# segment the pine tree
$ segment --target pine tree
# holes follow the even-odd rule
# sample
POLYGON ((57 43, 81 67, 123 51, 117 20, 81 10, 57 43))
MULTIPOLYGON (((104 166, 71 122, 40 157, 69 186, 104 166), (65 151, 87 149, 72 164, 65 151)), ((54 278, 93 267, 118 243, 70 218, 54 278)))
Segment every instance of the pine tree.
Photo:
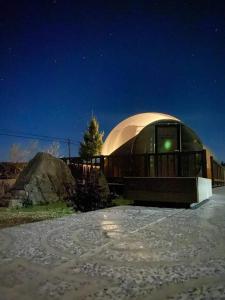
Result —
POLYGON ((101 153, 102 146, 103 142, 103 138, 104 132, 99 132, 99 124, 96 118, 93 116, 91 119, 88 127, 84 134, 83 140, 80 144, 79 154, 82 159, 88 160, 92 157, 96 155, 100 155, 101 153))

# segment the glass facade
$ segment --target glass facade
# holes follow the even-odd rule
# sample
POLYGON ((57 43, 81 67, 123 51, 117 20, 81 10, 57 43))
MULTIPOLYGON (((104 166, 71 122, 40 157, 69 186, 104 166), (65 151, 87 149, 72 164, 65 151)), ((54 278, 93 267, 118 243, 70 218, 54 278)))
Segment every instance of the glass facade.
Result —
POLYGON ((108 157, 107 168, 113 172, 114 176, 109 177, 120 176, 146 176, 155 177, 198 176, 202 176, 202 154, 203 146, 200 140, 193 130, 192 130, 181 122, 170 120, 153 122, 145 127, 134 137, 121 146, 108 157))
MULTIPOLYGON (((182 151, 200 151, 203 149, 203 145, 197 135, 188 127, 181 123, 175 122, 171 121, 162 121, 151 124, 145 127, 132 141, 130 145, 130 153, 133 154, 158 153, 169 153, 182 151)), ((126 151, 127 154, 127 148, 126 151)))

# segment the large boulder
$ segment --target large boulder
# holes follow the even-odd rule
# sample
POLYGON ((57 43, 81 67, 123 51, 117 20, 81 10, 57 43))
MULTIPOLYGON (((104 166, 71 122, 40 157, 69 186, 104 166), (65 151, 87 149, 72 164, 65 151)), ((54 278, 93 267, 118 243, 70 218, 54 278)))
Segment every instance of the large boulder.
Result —
POLYGON ((11 192, 12 194, 12 198, 9 205, 12 206, 19 206, 29 204, 42 204, 55 202, 60 201, 66 201, 70 199, 74 193, 75 189, 75 181, 68 166, 60 159, 58 159, 47 153, 40 152, 31 160, 25 168, 20 174, 16 181, 11 192))

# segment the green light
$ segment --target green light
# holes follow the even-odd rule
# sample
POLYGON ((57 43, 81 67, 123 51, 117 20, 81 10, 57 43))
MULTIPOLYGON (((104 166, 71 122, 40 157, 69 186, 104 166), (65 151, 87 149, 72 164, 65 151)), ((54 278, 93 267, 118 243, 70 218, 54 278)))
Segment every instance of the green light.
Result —
POLYGON ((168 151, 169 150, 172 148, 172 141, 170 140, 165 140, 164 145, 164 149, 168 151))

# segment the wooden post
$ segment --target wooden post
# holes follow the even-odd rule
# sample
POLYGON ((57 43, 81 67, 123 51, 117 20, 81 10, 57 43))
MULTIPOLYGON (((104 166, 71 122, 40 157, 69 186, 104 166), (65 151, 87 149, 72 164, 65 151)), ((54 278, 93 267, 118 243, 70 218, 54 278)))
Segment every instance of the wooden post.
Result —
POLYGON ((149 175, 149 171, 148 173, 149 167, 149 158, 148 160, 149 156, 147 153, 144 155, 144 173, 145 177, 148 177, 149 175))
POLYGON ((159 157, 157 153, 155 153, 154 156, 154 161, 155 175, 153 176, 158 177, 159 173, 158 171, 158 167, 159 163, 158 164, 159 157))
POLYGON ((176 155, 177 157, 177 175, 175 176, 181 177, 182 173, 181 168, 181 152, 179 151, 180 152, 175 152, 174 159, 176 162, 176 155))
POLYGON ((214 186, 214 177, 213 162, 213 156, 210 156, 210 166, 211 172, 212 186, 214 186))
POLYGON ((104 167, 104 157, 102 154, 100 157, 100 169, 103 173, 104 175, 105 173, 104 170, 105 172, 104 167))
POLYGON ((207 178, 207 161, 206 154, 206 150, 204 150, 206 149, 202 150, 202 177, 207 178))

